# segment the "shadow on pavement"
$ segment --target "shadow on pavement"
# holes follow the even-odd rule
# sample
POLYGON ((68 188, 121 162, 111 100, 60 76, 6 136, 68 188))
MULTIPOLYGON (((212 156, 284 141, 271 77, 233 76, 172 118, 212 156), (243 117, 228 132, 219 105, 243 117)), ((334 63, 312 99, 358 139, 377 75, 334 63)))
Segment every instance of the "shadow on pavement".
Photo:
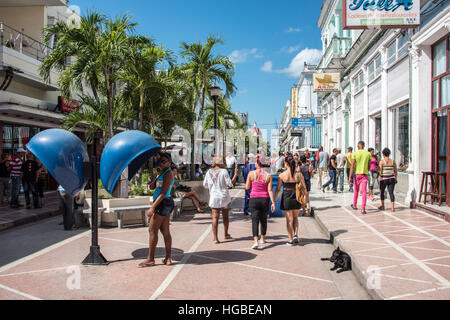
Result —
MULTIPOLYGON (((137 260, 143 260, 147 258, 148 257, 149 249, 147 248, 142 248, 136 250, 132 252, 132 256, 133 258, 122 259, 110 261, 109 260, 110 264, 115 263, 130 261, 137 260)), ((163 258, 165 258, 165 248, 161 247, 157 247, 155 251, 155 260, 163 258)), ((172 255, 175 256, 180 256, 184 255, 184 251, 180 249, 176 248, 172 248, 172 255)))
MULTIPOLYGON (((186 263, 187 264, 200 265, 220 263, 229 262, 239 262, 251 260, 256 258, 255 254, 243 251, 231 250, 212 250, 210 251, 206 251, 194 252, 192 256, 186 263)), ((181 261, 182 258, 178 259, 178 257, 174 257, 173 260, 176 261, 181 261)))

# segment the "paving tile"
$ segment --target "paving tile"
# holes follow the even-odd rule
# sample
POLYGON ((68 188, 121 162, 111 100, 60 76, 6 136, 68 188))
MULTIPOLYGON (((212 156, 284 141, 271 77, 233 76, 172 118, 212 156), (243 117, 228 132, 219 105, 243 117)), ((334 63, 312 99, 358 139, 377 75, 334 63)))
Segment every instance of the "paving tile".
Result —
MULTIPOLYGON (((427 249, 409 248, 411 247, 402 246, 402 248, 419 260, 429 259, 433 258, 442 257, 450 255, 450 253, 449 252, 441 251, 436 251, 427 249)), ((413 246, 415 245, 410 245, 413 246)))

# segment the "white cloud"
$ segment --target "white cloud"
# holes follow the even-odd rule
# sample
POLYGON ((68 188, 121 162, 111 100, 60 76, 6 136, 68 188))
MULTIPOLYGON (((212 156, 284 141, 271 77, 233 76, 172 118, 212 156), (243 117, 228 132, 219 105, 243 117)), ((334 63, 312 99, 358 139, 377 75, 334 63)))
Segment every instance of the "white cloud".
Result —
POLYGON ((299 43, 298 45, 292 46, 285 46, 280 49, 281 52, 291 53, 296 52, 300 50, 301 46, 299 43))
POLYGON ((299 77, 304 68, 304 63, 313 64, 317 64, 320 60, 322 56, 322 51, 317 49, 312 49, 306 48, 298 53, 290 63, 288 67, 283 69, 277 70, 273 70, 273 65, 271 61, 267 61, 261 68, 262 71, 267 72, 284 73, 291 77, 295 78, 299 77))
POLYGON ((299 28, 290 27, 290 28, 285 31, 285 32, 290 33, 294 32, 298 33, 296 32, 300 32, 303 30, 299 28))
POLYGON ((262 67, 261 68, 262 71, 266 72, 270 72, 274 71, 272 69, 273 65, 271 61, 266 61, 262 67))
POLYGON ((263 56, 261 52, 256 48, 251 48, 253 49, 246 49, 236 50, 232 51, 230 55, 229 56, 230 60, 234 63, 242 63, 247 61, 249 57, 256 58, 262 58, 263 56))
POLYGON ((248 93, 249 92, 248 89, 242 89, 244 90, 240 90, 239 93, 240 94, 242 94, 243 95, 248 93))

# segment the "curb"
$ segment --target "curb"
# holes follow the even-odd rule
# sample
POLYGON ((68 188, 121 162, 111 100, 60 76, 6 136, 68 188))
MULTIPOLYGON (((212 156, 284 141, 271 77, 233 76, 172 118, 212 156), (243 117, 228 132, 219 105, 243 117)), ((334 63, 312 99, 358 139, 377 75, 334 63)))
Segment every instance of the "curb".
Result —
MULTIPOLYGON (((338 239, 335 239, 334 234, 330 232, 317 214, 314 214, 314 218, 320 227, 326 234, 329 237, 330 241, 335 248, 340 247, 340 249, 346 252, 350 255, 351 259, 351 263, 352 271, 358 281, 370 296, 375 300, 385 300, 385 297, 379 292, 375 289, 368 288, 368 278, 364 275, 364 271, 357 261, 352 253, 348 250, 347 250, 345 245, 341 243, 338 239)), ((315 209, 316 213, 319 209, 315 209)))
POLYGON ((36 214, 30 214, 30 216, 24 217, 16 220, 3 223, 0 223, 0 232, 19 226, 21 226, 30 223, 36 222, 47 218, 56 216, 61 215, 61 213, 59 209, 54 209, 49 211, 36 214))

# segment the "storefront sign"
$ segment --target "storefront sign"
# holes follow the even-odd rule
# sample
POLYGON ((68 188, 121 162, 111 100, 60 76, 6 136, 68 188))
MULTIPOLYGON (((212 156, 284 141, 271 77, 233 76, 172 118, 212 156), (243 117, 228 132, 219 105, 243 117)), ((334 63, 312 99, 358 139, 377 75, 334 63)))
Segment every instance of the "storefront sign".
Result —
POLYGON ((313 77, 314 88, 314 92, 339 92, 340 90, 340 74, 338 73, 321 73, 319 74, 314 74, 313 77))
POLYGON ((58 103, 60 107, 60 110, 64 112, 71 112, 75 111, 79 109, 81 104, 79 101, 75 100, 71 100, 63 97, 59 97, 58 100, 59 100, 58 103))
POLYGON ((295 87, 291 89, 291 118, 298 118, 298 88, 295 87))
POLYGON ((420 25, 420 0, 343 0, 343 29, 366 29, 370 27, 391 28, 413 28, 420 25))
POLYGON ((291 132, 291 136, 294 137, 302 137, 303 135, 303 129, 297 128, 292 128, 291 132))

